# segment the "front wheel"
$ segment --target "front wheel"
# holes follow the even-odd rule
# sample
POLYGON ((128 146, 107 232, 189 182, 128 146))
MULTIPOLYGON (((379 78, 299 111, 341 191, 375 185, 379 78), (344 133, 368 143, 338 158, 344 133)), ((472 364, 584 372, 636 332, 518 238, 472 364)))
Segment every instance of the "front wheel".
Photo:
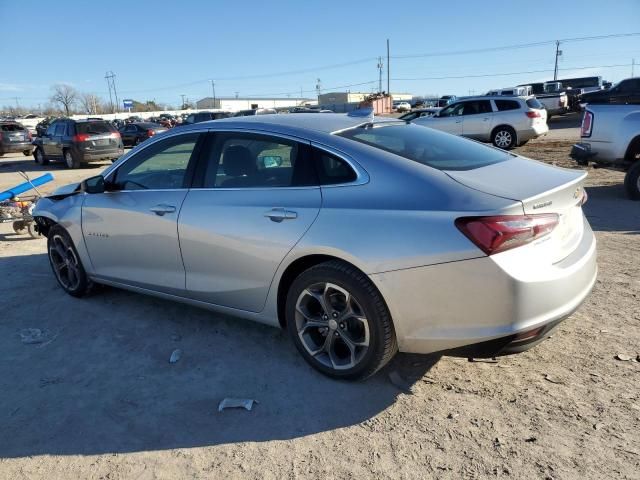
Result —
POLYGON ((72 296, 79 297, 86 295, 89 291, 91 286, 91 282, 86 274, 77 251, 69 234, 60 225, 55 225, 49 230, 48 235, 47 247, 49 260, 54 274, 59 284, 65 292, 72 296))
POLYGON ((45 156, 43 151, 42 148, 38 147, 35 151, 34 156, 35 162, 40 165, 44 165, 42 166, 48 165, 49 161, 49 159, 45 156))
POLYGON ((624 183, 625 189, 629 198, 633 200, 640 200, 640 160, 638 160, 630 167, 625 176, 624 183))
POLYGON ((502 127, 498 127, 493 133, 492 137, 492 141, 493 145, 499 148, 507 150, 511 149, 515 146, 517 141, 515 129, 514 131, 513 128, 506 126, 502 127))
POLYGON ((309 364, 326 375, 339 379, 360 380, 371 376, 388 363, 397 351, 397 343, 390 314, 381 295, 367 276, 353 267, 338 261, 331 261, 313 267, 300 274, 293 283, 287 295, 286 312, 287 329, 298 350, 309 364))
POLYGON ((23 153, 24 156, 31 156, 32 152, 31 150, 24 150, 23 153))

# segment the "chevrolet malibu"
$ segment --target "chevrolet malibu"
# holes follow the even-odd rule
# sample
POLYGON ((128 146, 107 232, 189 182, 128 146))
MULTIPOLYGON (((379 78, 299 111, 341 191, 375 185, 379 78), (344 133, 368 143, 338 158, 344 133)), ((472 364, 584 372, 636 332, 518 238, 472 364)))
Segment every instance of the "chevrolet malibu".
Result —
POLYGON ((398 120, 334 114, 298 114, 232 118, 188 126, 148 140, 95 177, 60 189, 37 203, 34 215, 40 232, 47 237, 49 262, 60 287, 72 296, 84 296, 94 283, 111 285, 285 328, 304 359, 324 374, 343 379, 365 379, 385 365, 397 351, 479 357, 502 355, 524 351, 545 338, 550 330, 579 306, 592 288, 597 274, 595 237, 583 213, 585 173, 550 166, 462 138, 398 120))

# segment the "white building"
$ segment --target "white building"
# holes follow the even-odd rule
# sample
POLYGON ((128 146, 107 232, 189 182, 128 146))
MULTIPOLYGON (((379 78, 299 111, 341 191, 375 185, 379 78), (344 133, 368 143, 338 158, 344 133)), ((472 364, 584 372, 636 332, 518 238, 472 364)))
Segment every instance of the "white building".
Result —
MULTIPOLYGON (((320 94, 318 97, 318 104, 321 105, 341 104, 352 103, 358 103, 362 101, 367 97, 371 95, 371 93, 359 92, 330 92, 328 93, 320 94)), ((399 100, 405 100, 409 101, 413 98, 413 94, 403 93, 392 93, 391 96, 394 101, 399 100)))
POLYGON ((247 98, 225 97, 215 97, 215 103, 213 97, 206 97, 196 102, 196 108, 200 110, 203 109, 218 109, 233 112, 244 110, 259 108, 273 108, 277 109, 284 108, 307 105, 317 105, 317 100, 306 98, 284 98, 280 97, 276 98, 247 98))

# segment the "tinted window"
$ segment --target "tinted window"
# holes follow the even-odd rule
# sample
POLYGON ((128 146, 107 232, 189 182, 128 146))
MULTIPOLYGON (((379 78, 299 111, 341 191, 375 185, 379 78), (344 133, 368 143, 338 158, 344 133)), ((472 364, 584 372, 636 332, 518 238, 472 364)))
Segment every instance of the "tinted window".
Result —
POLYGON ((64 136, 65 134, 66 128, 66 124, 64 123, 57 123, 55 128, 55 132, 54 135, 57 136, 64 136))
POLYGON ((468 170, 500 162, 510 158, 509 154, 483 145, 479 143, 413 124, 387 125, 372 127, 360 127, 344 131, 336 135, 347 138, 390 152, 411 160, 442 170, 468 170))
POLYGON ((175 136, 151 145, 129 159, 117 171, 115 177, 115 183, 120 189, 133 190, 156 189, 175 189, 184 188, 186 171, 199 137, 197 133, 175 136))
POLYGON ((111 133, 116 131, 115 127, 110 124, 110 123, 102 121, 93 121, 89 122, 80 122, 76 123, 76 132, 79 134, 106 134, 111 133))
POLYGON ((496 108, 497 106, 498 111, 501 111, 516 110, 520 108, 520 104, 516 101, 512 100, 495 100, 496 108))
POLYGON ((447 107, 440 111, 438 116, 443 117, 462 115, 464 107, 464 103, 457 103, 459 104, 454 104, 447 107))
POLYGON ((48 127, 46 131, 46 135, 51 136, 53 136, 54 135, 57 123, 53 123, 48 127))
POLYGON ((541 102, 539 102, 536 98, 533 98, 526 100, 526 103, 529 108, 536 109, 544 109, 544 107, 541 102))
POLYGON ((463 108, 463 115, 469 115, 489 113, 492 112, 490 101, 486 100, 479 100, 477 101, 469 101, 463 103, 464 107, 463 108))
POLYGON ((23 126, 21 124, 15 123, 11 123, 9 124, 4 124, 0 125, 0 130, 8 132, 12 132, 21 131, 25 130, 23 126))
POLYGON ((315 148, 314 155, 320 185, 330 185, 341 184, 351 182, 356 180, 357 176, 355 172, 347 162, 335 156, 321 150, 315 148))
POLYGON ((219 136, 208 163, 203 184, 205 188, 217 187, 224 188, 240 188, 283 187, 309 185, 309 173, 312 169, 308 148, 304 147, 296 142, 270 136, 249 134, 224 134, 219 136))

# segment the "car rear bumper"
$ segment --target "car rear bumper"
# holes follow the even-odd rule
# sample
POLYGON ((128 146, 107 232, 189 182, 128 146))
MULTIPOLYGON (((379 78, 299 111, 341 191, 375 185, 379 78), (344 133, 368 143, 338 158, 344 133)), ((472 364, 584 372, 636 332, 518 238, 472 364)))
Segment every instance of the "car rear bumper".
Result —
POLYGON ((112 160, 118 158, 124 154, 124 148, 117 148, 113 149, 104 149, 91 151, 86 149, 78 149, 78 153, 81 163, 84 163, 92 161, 105 160, 112 160))
POLYGON ((576 249, 565 260, 528 274, 526 268, 517 268, 511 273, 492 257, 482 257, 474 259, 376 274, 370 276, 383 295, 393 317, 400 350, 404 352, 419 353, 441 352, 454 355, 479 356, 492 356, 517 352, 529 348, 545 338, 549 330, 579 307, 594 286, 597 273, 595 236, 585 219, 583 238, 576 249))
POLYGON ((4 153, 10 153, 28 151, 26 150, 30 151, 34 148, 30 140, 26 142, 5 142, 0 146, 0 150, 4 153))
POLYGON ((532 139, 537 138, 548 133, 549 129, 547 123, 542 123, 544 124, 535 125, 529 128, 524 129, 517 132, 519 141, 526 141, 532 139))

